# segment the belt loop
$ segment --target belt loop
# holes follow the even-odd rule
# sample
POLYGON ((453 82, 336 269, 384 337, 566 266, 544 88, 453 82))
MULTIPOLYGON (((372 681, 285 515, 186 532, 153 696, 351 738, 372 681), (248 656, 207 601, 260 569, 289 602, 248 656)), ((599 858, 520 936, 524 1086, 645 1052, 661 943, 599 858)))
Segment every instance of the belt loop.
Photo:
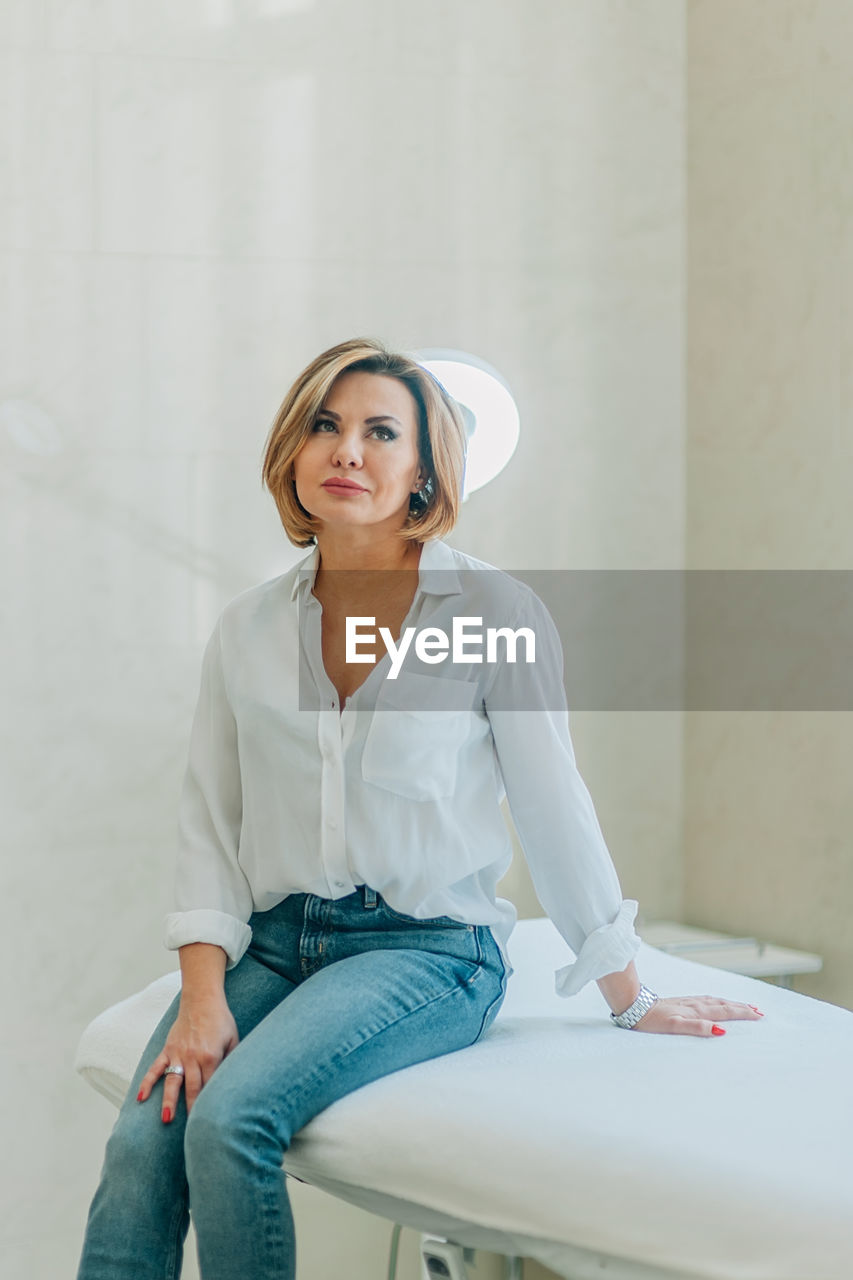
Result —
POLYGON ((364 887, 364 904, 365 908, 375 908, 377 905, 377 891, 365 884, 364 887))

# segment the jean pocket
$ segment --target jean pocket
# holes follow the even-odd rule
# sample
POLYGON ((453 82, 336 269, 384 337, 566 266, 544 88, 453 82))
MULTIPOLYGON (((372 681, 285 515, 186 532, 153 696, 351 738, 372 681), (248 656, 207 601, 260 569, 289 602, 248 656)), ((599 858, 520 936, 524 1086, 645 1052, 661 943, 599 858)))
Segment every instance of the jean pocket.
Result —
POLYGON ((425 918, 417 918, 393 909, 381 895, 377 895, 379 904, 386 914, 395 920, 417 927, 446 927, 472 931, 474 927, 466 922, 456 920, 448 916, 444 916, 425 918))

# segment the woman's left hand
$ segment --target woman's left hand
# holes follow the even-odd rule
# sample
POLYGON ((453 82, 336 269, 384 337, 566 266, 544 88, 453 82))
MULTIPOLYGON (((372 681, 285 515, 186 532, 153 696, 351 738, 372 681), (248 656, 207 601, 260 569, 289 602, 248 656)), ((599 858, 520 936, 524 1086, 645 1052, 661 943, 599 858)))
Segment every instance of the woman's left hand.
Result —
POLYGON ((725 1034, 725 1029, 719 1026, 720 1021, 735 1019, 761 1020, 763 1013, 752 1005, 705 995, 686 997, 660 997, 635 1025, 632 1030, 657 1033, 705 1036, 725 1034))

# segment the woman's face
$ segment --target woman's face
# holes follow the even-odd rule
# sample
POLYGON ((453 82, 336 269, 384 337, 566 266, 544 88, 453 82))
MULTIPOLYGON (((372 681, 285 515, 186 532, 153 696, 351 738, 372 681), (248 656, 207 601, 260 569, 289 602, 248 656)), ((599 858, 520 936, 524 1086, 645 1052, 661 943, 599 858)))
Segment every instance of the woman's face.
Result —
POLYGON ((416 402, 405 384, 394 377, 355 370, 338 376, 306 440, 293 462, 293 474, 298 498, 304 509, 327 527, 387 525, 389 529, 402 527, 408 515, 410 496, 427 475, 419 460, 416 402))

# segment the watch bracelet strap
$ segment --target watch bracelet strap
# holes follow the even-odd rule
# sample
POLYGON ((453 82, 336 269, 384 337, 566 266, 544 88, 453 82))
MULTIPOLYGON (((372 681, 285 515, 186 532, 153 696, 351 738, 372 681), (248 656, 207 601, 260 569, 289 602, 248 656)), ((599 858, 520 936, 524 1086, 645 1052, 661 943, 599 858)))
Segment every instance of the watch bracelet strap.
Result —
POLYGON ((658 999, 658 995, 642 984, 639 993, 634 1002, 622 1013, 618 1015, 611 1011, 610 1018, 617 1026, 626 1029, 632 1029, 641 1018, 651 1009, 658 999))

